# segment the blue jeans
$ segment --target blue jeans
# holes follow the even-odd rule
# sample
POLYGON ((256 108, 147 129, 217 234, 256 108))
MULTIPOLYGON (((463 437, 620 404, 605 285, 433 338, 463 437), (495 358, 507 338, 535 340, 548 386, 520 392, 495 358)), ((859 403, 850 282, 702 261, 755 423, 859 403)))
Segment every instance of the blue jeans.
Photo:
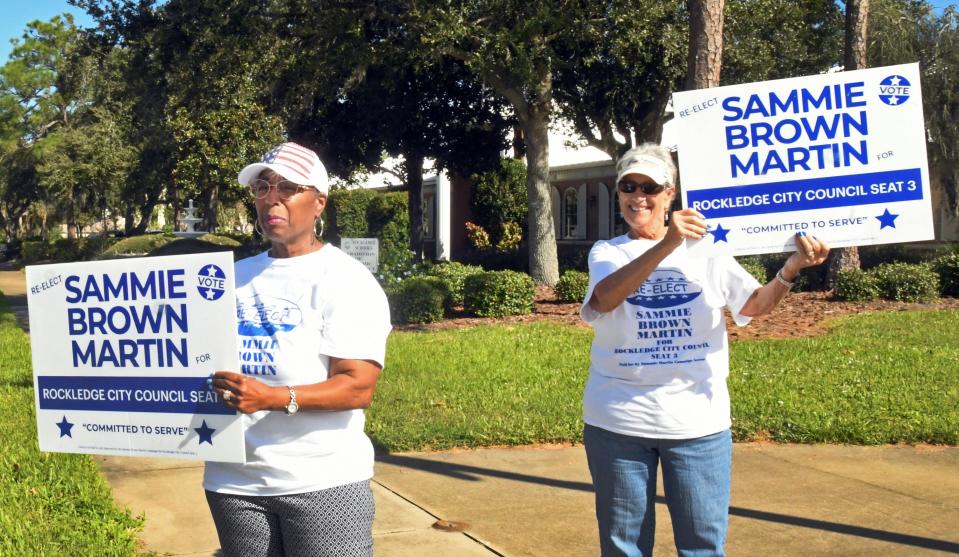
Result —
POLYGON ((732 450, 731 434, 729 430, 700 438, 679 440, 644 438, 618 434, 586 424, 584 431, 584 444, 595 491, 596 508, 602 557, 648 557, 652 555, 655 531, 655 509, 657 466, 662 461, 665 497, 672 521, 676 547, 680 557, 723 556, 728 520, 732 450))

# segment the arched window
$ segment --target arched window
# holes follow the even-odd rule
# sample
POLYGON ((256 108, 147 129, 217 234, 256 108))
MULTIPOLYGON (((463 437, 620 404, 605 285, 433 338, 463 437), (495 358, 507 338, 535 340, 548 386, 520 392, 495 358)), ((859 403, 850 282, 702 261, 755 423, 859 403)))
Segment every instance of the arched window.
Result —
POLYGON ((609 201, 610 195, 609 189, 603 182, 599 182, 596 187, 598 208, 597 213, 597 227, 599 239, 608 239, 612 237, 612 225, 615 215, 609 201))
POLYGON ((578 198, 576 190, 572 188, 566 189, 563 196, 562 219, 563 226, 562 231, 563 238, 575 238, 578 230, 578 198))
POLYGON ((422 204, 423 230, 422 235, 424 240, 435 240, 435 217, 436 197, 433 191, 422 194, 422 204))

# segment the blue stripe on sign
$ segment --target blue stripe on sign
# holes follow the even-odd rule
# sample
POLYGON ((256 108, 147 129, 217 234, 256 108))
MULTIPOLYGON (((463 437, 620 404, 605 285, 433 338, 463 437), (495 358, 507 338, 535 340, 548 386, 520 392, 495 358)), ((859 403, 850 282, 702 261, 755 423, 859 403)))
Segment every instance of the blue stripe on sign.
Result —
POLYGON ((910 169, 821 178, 698 190, 687 192, 688 206, 697 209, 708 218, 731 217, 750 215, 885 203, 922 199, 922 186, 920 169, 910 169))
POLYGON ((39 402, 40 409, 159 413, 234 415, 235 411, 218 402, 216 395, 208 388, 205 377, 119 377, 87 376, 38 376, 39 402))

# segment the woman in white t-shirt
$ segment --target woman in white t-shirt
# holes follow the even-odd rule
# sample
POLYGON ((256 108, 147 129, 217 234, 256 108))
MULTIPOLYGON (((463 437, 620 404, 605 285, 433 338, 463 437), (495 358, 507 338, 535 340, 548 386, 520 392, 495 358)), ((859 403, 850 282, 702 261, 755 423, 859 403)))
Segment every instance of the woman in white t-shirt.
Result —
POLYGON ((731 257, 689 258, 684 240, 706 238, 709 233, 703 215, 689 208, 666 215, 675 195, 675 168, 669 153, 659 145, 645 144, 626 152, 617 164, 618 202, 629 230, 626 235, 596 243, 589 253, 590 283, 580 315, 595 329, 589 377, 584 394, 584 442, 594 486, 602 556, 650 556, 654 543, 657 469, 660 463, 679 556, 723 555, 728 518, 732 448, 729 398, 726 383, 729 367, 723 306, 729 308, 738 326, 746 325, 752 317, 768 313, 784 298, 801 269, 824 262, 829 252, 825 242, 801 233, 796 237, 796 250, 771 282, 762 286, 731 257))
POLYGON ((269 251, 236 263, 236 293, 241 370, 216 371, 210 385, 227 405, 244 414, 246 464, 207 462, 203 484, 225 556, 371 555, 374 506, 369 480, 373 471, 373 447, 364 432, 364 409, 370 404, 385 355, 385 341, 390 329, 388 305, 383 291, 366 268, 334 246, 323 244, 314 230, 327 204, 327 174, 315 152, 294 143, 283 143, 240 172, 238 180, 252 189, 257 214, 256 229, 272 243, 269 251))

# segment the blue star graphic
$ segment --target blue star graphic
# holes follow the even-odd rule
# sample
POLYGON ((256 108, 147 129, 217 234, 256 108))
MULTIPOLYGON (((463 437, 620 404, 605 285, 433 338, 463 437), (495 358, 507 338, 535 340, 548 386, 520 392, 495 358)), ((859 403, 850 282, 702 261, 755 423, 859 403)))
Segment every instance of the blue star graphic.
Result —
POLYGON ((64 414, 62 421, 56 424, 60 429, 60 436, 61 438, 65 436, 72 438, 71 428, 75 425, 69 422, 68 421, 64 414))
POLYGON ((199 444, 206 442, 212 445, 212 436, 215 429, 209 428, 204 420, 200 428, 193 428, 198 433, 199 439, 199 444))
POLYGON ((876 218, 881 222, 880 230, 886 227, 896 228, 894 220, 900 215, 896 214, 891 214, 887 207, 882 215, 876 216, 876 218))
POLYGON ((727 235, 732 229, 724 229, 719 223, 714 230, 708 232, 714 236, 714 244, 722 241, 728 243, 727 235))

